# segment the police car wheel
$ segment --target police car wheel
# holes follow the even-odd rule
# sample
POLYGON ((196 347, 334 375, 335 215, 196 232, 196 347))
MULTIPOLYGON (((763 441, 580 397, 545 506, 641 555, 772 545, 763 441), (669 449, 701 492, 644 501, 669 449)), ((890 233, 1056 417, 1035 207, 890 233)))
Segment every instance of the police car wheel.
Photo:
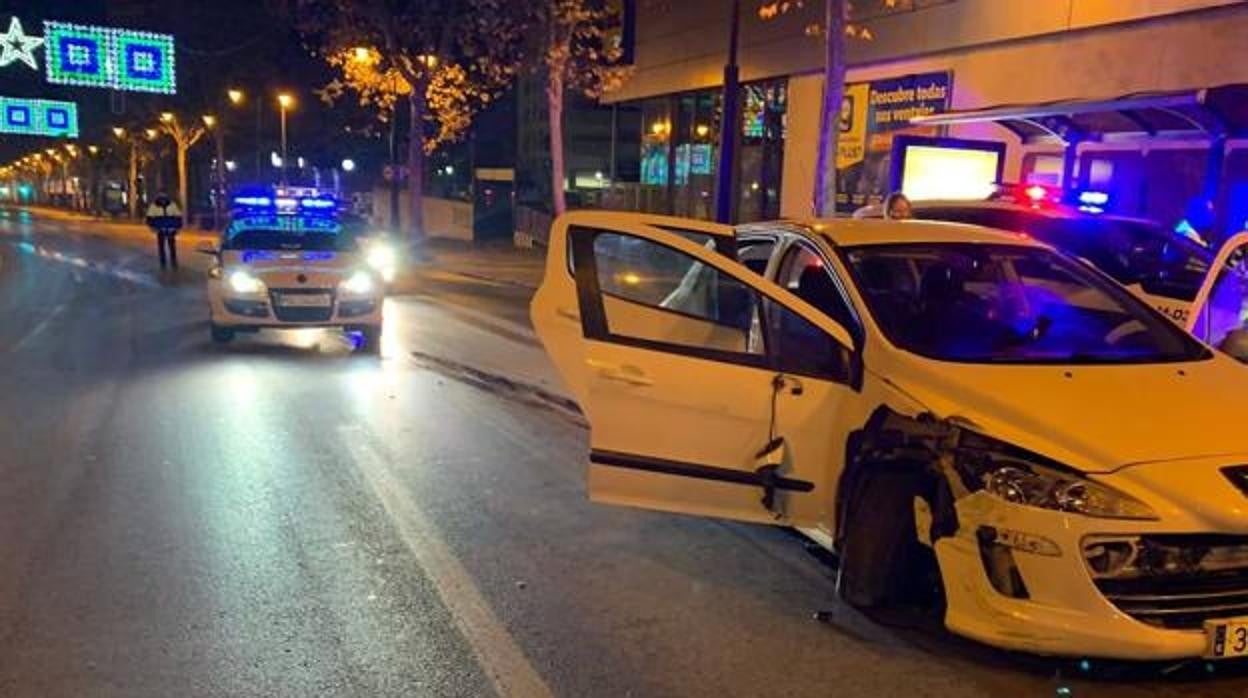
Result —
POLYGON ((359 347, 360 352, 375 353, 379 353, 380 349, 382 328, 379 326, 366 326, 360 328, 361 341, 359 347))
POLYGON ((217 343, 227 343, 234 339, 235 333, 233 329, 212 324, 210 328, 212 340, 217 343))

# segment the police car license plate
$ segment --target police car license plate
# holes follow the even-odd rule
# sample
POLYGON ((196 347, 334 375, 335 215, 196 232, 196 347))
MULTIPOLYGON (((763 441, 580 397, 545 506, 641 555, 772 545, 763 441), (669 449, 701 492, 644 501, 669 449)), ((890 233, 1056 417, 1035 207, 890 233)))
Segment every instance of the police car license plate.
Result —
POLYGON ((285 307, 326 307, 330 306, 332 302, 329 294, 281 294, 278 298, 278 304, 285 307))
POLYGON ((1208 641, 1207 658, 1228 658, 1248 656, 1248 617, 1242 617, 1228 620, 1207 621, 1204 626, 1208 641))

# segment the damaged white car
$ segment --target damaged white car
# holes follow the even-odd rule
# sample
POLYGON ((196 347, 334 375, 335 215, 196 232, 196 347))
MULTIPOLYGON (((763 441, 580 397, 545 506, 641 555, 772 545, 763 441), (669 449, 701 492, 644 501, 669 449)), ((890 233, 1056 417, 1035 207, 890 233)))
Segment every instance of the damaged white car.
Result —
POLYGON ((1248 433, 1242 426, 1248 370, 1209 348, 1101 273, 1027 238, 957 224, 850 220, 729 227, 676 218, 605 212, 578 212, 559 218, 552 228, 546 276, 531 308, 541 341, 586 412, 592 428, 588 489, 597 501, 801 528, 840 556, 838 592, 859 608, 925 599, 943 610, 948 629, 994 645, 1046 654, 1158 659, 1248 656, 1248 433))

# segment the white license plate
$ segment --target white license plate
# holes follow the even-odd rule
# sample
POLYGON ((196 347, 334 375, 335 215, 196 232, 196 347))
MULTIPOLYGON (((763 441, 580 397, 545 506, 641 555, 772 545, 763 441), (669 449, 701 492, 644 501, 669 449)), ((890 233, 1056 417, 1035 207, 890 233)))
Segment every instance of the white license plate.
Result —
POLYGON ((1244 657, 1248 656, 1248 617, 1206 622, 1204 628, 1208 642, 1207 657, 1212 658, 1223 658, 1244 657))
POLYGON ((330 294, 280 294, 277 299, 279 305, 286 307, 329 307, 332 303, 330 294))

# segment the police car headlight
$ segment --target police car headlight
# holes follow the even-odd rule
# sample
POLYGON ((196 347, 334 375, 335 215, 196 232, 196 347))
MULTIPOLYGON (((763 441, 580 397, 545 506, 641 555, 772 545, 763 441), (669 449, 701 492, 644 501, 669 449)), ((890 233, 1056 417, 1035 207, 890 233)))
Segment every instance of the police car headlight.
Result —
POLYGON ((345 281, 341 285, 342 289, 349 293, 357 295, 366 295, 372 293, 376 285, 372 274, 365 271, 356 271, 345 281))
POLYGON ((965 484, 970 491, 981 490, 1008 502, 1045 509, 1080 514, 1094 518, 1152 520, 1159 518, 1152 508, 1136 499, 1111 487, 1091 480, 1074 471, 1023 450, 984 436, 963 432, 962 446, 956 463, 965 484))
POLYGON ((235 293, 244 294, 251 294, 260 293, 265 290, 265 285, 260 279, 245 271, 241 270, 236 270, 229 275, 228 279, 230 287, 235 293))
POLYGON ((387 282, 393 280, 397 266, 398 258, 396 251, 391 245, 383 242, 375 242, 369 246, 365 257, 367 265, 378 272, 387 282))

